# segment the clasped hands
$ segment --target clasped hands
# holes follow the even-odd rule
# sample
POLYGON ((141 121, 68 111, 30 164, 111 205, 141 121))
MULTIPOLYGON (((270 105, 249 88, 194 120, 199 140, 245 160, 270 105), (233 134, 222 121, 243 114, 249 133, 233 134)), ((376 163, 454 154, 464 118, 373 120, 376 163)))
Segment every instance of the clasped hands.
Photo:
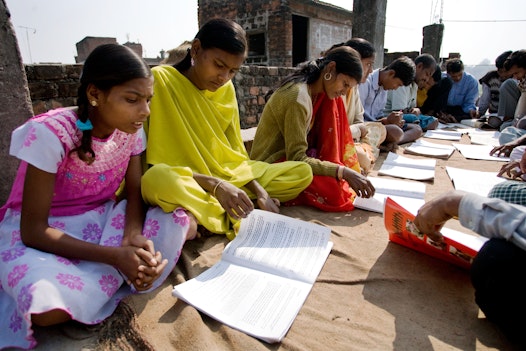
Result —
POLYGON ((383 124, 393 124, 399 126, 401 129, 405 123, 404 119, 403 118, 403 112, 401 111, 392 111, 386 118, 385 116, 386 123, 383 124))
POLYGON ((129 237, 125 236, 121 245, 120 255, 117 266, 122 273, 128 278, 127 283, 133 285, 137 291, 144 291, 150 289, 153 283, 162 273, 168 262, 166 259, 162 259, 162 255, 159 251, 155 251, 153 242, 142 235, 134 235, 129 237))

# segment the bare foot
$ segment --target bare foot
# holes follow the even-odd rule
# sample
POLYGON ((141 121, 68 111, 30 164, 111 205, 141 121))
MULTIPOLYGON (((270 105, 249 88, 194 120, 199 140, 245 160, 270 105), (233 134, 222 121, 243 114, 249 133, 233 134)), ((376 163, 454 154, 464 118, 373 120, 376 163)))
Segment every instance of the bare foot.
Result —
POLYGON ((192 240, 198 237, 200 237, 200 234, 197 229, 198 228, 197 221, 196 217, 190 212, 189 211, 185 211, 189 219, 189 226, 188 230, 186 234, 186 240, 192 240))

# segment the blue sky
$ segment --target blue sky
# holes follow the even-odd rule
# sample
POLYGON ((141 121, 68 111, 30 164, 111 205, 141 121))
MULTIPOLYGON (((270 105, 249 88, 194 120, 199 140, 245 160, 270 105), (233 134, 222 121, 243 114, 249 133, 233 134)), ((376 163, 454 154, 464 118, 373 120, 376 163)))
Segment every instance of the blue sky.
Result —
MULTIPOLYGON (((16 32, 24 63, 49 62, 73 63, 76 52, 75 44, 87 36, 115 37, 120 44, 128 41, 139 42, 143 45, 144 55, 148 57, 157 57, 160 50, 169 50, 187 39, 192 39, 197 30, 197 0, 97 0, 84 1, 76 0, 5 0, 11 13, 11 20, 16 32)), ((467 64, 477 64, 484 60, 492 62, 502 51, 522 49, 524 44, 521 36, 526 32, 526 0, 443 0, 443 17, 445 28, 441 55, 446 57, 449 52, 461 52, 463 61, 467 64)), ((437 0, 388 0, 386 30, 384 46, 391 52, 419 50, 422 43, 422 27, 439 20, 441 2, 437 0)), ((329 3, 352 10, 352 0, 325 0, 329 3)))

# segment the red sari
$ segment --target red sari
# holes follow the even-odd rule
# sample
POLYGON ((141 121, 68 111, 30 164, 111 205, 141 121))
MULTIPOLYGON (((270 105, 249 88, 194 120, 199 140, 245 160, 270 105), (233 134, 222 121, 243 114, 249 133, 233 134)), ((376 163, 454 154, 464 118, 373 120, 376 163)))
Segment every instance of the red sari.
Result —
MULTIPOLYGON (((307 152, 308 156, 317 158, 324 161, 328 161, 345 166, 360 173, 360 168, 355 147, 348 123, 344 102, 341 97, 330 99, 323 93, 316 101, 313 107, 313 122, 307 138, 309 148, 307 152)), ((286 205, 306 205, 313 206, 325 211, 336 212, 350 211, 354 209, 353 202, 356 194, 345 180, 337 180, 335 176, 327 176, 315 175, 312 182, 296 199, 289 201, 286 205)))

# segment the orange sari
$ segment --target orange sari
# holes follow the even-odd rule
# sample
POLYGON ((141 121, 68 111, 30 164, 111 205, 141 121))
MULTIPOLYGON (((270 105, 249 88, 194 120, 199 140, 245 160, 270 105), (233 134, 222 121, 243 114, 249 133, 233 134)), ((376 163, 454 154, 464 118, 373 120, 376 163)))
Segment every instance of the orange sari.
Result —
MULTIPOLYGON (((328 161, 345 166, 360 173, 360 168, 355 147, 348 123, 345 107, 342 98, 330 99, 323 93, 316 101, 313 107, 313 119, 307 138, 309 148, 307 152, 308 156, 317 158, 324 161, 328 161)), ((312 182, 296 199, 289 201, 286 205, 306 205, 313 206, 325 211, 337 212, 350 211, 354 209, 353 201, 357 195, 345 180, 336 180, 336 173, 334 177, 328 176, 315 175, 312 182)))

